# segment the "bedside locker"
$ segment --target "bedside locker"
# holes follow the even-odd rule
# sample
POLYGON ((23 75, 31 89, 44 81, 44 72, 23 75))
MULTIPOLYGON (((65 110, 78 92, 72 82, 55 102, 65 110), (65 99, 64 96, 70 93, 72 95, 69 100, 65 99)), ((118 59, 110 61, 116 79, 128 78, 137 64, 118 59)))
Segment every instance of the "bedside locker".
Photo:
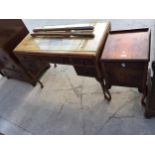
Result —
POLYGON ((145 28, 143 29, 126 30, 122 31, 114 31, 110 32, 104 47, 100 62, 101 62, 101 64, 102 72, 104 76, 104 80, 106 84, 107 89, 110 89, 112 85, 121 86, 131 87, 135 87, 138 88, 139 92, 143 93, 142 102, 142 104, 144 104, 144 100, 146 96, 147 90, 146 83, 147 77, 148 65, 150 54, 150 33, 149 29, 145 28))

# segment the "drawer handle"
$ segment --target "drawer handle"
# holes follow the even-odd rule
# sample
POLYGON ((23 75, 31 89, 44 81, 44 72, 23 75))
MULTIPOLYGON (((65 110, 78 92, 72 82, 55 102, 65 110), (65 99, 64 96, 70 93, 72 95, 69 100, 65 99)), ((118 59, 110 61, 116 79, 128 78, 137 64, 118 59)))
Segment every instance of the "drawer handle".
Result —
POLYGON ((124 69, 126 66, 126 64, 125 63, 121 63, 121 65, 124 69))

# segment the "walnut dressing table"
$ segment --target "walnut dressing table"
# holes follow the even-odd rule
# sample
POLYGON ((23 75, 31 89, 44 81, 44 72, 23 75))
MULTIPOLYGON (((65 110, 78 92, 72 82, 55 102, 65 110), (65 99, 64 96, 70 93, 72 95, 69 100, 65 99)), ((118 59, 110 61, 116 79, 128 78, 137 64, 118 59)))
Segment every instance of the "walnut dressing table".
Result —
POLYGON ((110 93, 105 89, 102 75, 99 62, 101 54, 103 50, 104 44, 109 33, 110 27, 110 23, 108 22, 104 22, 102 23, 90 23, 90 25, 94 26, 94 37, 92 38, 55 38, 39 37, 41 38, 32 37, 30 34, 26 36, 20 44, 14 49, 14 53, 23 64, 24 66, 30 70, 35 70, 35 66, 31 65, 32 61, 49 62, 57 64, 61 64, 72 65, 74 68, 77 74, 83 76, 87 76, 96 78, 100 83, 104 93, 106 99, 110 100, 111 98, 110 93))

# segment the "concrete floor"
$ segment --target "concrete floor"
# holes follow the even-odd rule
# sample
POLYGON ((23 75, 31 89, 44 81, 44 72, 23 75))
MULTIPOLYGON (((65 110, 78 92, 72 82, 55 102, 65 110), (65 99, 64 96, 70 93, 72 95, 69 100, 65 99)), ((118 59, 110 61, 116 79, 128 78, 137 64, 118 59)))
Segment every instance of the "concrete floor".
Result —
MULTIPOLYGON (((135 88, 112 87, 111 91, 112 95, 112 101, 109 103, 105 100, 100 86, 96 80, 92 78, 83 77, 77 76, 75 72, 71 66, 58 65, 55 69, 52 64, 51 67, 44 75, 41 79, 45 86, 44 89, 40 89, 40 86, 33 87, 26 83, 14 80, 7 80, 6 78, 0 77, 0 132, 7 134, 155 134, 155 119, 144 119, 143 112, 144 114, 144 108, 142 107, 140 102, 141 96, 135 88)), ((155 22, 152 20, 111 20, 112 24, 112 29, 124 29, 144 27, 150 27, 152 30, 152 41, 153 43, 155 34, 154 30, 155 22)), ((30 31, 34 27, 45 23, 50 25, 58 24, 84 22, 83 20, 78 21, 74 20, 24 20, 30 31)), ((154 44, 152 44, 151 51, 151 58, 153 58, 154 44)))

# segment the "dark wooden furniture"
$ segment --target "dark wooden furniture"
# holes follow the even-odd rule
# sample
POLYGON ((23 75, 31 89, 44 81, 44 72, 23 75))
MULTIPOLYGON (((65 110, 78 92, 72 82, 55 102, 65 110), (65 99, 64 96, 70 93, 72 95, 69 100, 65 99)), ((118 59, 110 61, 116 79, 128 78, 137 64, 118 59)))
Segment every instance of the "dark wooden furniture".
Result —
POLYGON ((148 78, 148 83, 147 81, 148 87, 148 94, 146 107, 145 112, 145 117, 147 118, 151 118, 149 117, 155 116, 155 61, 152 62, 153 77, 151 77, 151 70, 149 71, 148 78))
POLYGON ((47 63, 40 63, 40 61, 34 61, 30 64, 28 64, 28 66, 30 65, 34 66, 35 69, 30 71, 28 67, 24 67, 24 63, 19 61, 13 52, 13 50, 22 40, 25 36, 29 33, 22 20, 18 19, 1 19, 0 22, 0 74, 7 77, 7 78, 11 78, 20 80, 28 82, 34 85, 36 84, 36 82, 41 74, 40 73, 48 66, 47 63), (42 68, 38 67, 37 69, 38 64, 42 66, 42 68))
POLYGON ((146 28, 144 29, 127 30, 123 31, 112 31, 108 36, 107 40, 105 44, 101 58, 101 63, 103 74, 105 79, 104 80, 106 84, 106 88, 110 89, 112 85, 122 86, 133 87, 137 87, 139 91, 139 92, 143 93, 142 102, 144 105, 144 99, 146 96, 146 86, 147 74, 148 66, 150 51, 150 33, 149 29, 146 28))
POLYGON ((95 77, 100 83, 103 89, 104 94, 107 99, 110 98, 110 94, 105 90, 104 84, 102 80, 102 75, 100 71, 99 60, 101 54, 108 34, 110 29, 110 23, 106 22, 104 23, 90 23, 90 25, 94 26, 94 38, 46 38, 48 37, 42 38, 37 38, 30 36, 32 35, 27 35, 24 39, 14 50, 15 55, 16 55, 21 62, 23 62, 25 67, 31 69, 29 70, 33 69, 33 66, 28 66, 28 62, 32 62, 36 60, 43 61, 60 64, 72 65, 77 73, 79 75, 84 76, 95 77))

